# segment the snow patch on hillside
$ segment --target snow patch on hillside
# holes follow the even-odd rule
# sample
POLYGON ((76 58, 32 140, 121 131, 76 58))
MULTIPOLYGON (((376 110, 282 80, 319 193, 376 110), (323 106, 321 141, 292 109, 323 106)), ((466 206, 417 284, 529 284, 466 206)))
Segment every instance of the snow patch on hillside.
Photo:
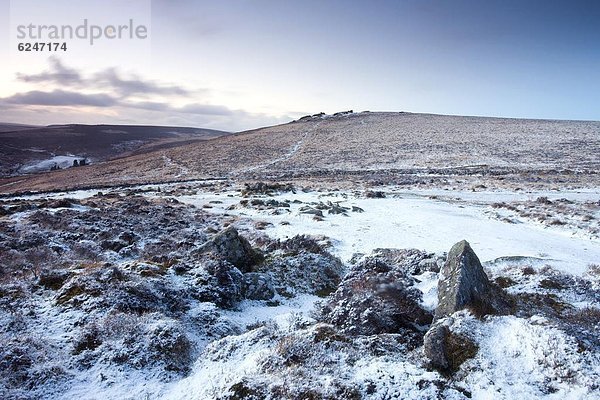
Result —
POLYGON ((54 165, 62 169, 72 167, 73 163, 76 159, 78 161, 87 158, 82 156, 66 155, 62 155, 60 156, 55 156, 49 159, 43 160, 23 166, 19 170, 20 173, 33 173, 45 171, 49 171, 54 165))

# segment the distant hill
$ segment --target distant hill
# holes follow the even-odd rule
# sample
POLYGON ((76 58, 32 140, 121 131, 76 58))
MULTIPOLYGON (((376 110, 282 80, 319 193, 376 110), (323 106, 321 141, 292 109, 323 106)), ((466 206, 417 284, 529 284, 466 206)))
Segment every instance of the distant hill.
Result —
POLYGON ((401 182, 410 174, 414 180, 447 179, 456 182, 467 176, 490 174, 496 176, 498 182, 507 182, 512 178, 548 184, 559 183, 563 172, 576 179, 600 181, 600 122, 514 119, 453 116, 396 112, 364 112, 360 113, 344 113, 332 116, 317 114, 286 124, 223 136, 209 141, 197 141, 162 147, 156 146, 143 153, 138 153, 101 164, 33 176, 23 180, 12 179, 0 181, 0 193, 23 191, 89 187, 225 177, 240 179, 332 179, 338 181, 368 176, 372 182, 401 182))
POLYGON ((26 130, 34 128, 39 128, 39 126, 21 124, 11 123, 6 123, 0 122, 0 132, 9 132, 13 131, 26 130))
POLYGON ((157 126, 113 125, 52 125, 44 127, 0 123, 0 175, 5 177, 47 171, 54 167, 67 168, 75 160, 85 159, 87 163, 96 163, 129 155, 142 153, 157 148, 166 148, 187 143, 205 140, 228 134, 227 132, 200 128, 157 126))

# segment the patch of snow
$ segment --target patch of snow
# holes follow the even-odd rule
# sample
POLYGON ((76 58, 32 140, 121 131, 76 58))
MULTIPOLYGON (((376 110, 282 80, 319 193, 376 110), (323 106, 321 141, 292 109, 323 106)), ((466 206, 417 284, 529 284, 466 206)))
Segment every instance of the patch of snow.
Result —
POLYGON ((389 187, 381 190, 388 190, 392 193, 403 196, 407 196, 412 195, 418 197, 423 197, 436 196, 438 199, 446 201, 459 201, 468 202, 476 204, 491 204, 497 202, 505 202, 535 200, 540 197, 546 197, 550 200, 566 199, 574 201, 597 201, 600 197, 600 188, 571 189, 551 190, 527 190, 517 191, 497 190, 493 191, 487 190, 478 191, 458 190, 430 189, 400 189, 389 187))
MULTIPOLYGON (((409 362, 399 359, 391 359, 384 357, 378 358, 368 358, 358 360, 353 369, 354 375, 352 379, 358 383, 365 382, 372 382, 372 388, 376 395, 366 397, 370 399, 413 399, 438 398, 435 387, 431 382, 439 379, 439 375, 435 372, 430 372, 409 362), (420 388, 417 382, 422 382, 424 387, 420 388)), ((453 396, 449 392, 445 398, 450 399, 462 399, 462 396, 453 396)))
POLYGON ((43 160, 33 163, 24 166, 19 169, 19 172, 26 173, 32 173, 44 171, 48 171, 55 165, 63 169, 68 168, 72 166, 74 161, 77 160, 86 159, 86 157, 81 156, 67 155, 62 156, 55 156, 49 159, 43 160))
POLYGON ((315 304, 320 298, 314 295, 302 294, 290 299, 285 299, 281 298, 278 305, 274 306, 267 306, 264 302, 247 300, 243 301, 236 311, 225 311, 221 313, 234 322, 245 328, 249 326, 271 321, 276 323, 280 329, 287 329, 295 321, 299 319, 310 321, 309 313, 313 310, 315 304))
POLYGON ((272 223, 264 231, 269 235, 283 240, 299 234, 325 235, 332 238, 335 246, 334 253, 347 262, 356 253, 368 253, 377 248, 415 248, 435 252, 445 252, 455 243, 464 239, 468 240, 482 261, 495 259, 504 256, 544 257, 553 266, 566 272, 577 274, 583 274, 589 265, 600 261, 600 241, 565 234, 564 230, 543 227, 533 223, 512 224, 489 218, 486 214, 487 207, 478 204, 474 193, 469 202, 460 203, 435 199, 408 193, 380 199, 359 198, 340 193, 325 194, 317 192, 282 193, 271 198, 278 201, 290 201, 290 212, 278 215, 250 208, 226 209, 242 200, 238 193, 216 194, 200 192, 196 195, 177 197, 181 201, 200 206, 218 198, 223 204, 210 204, 214 207, 206 210, 216 213, 227 213, 272 223), (363 213, 350 212, 347 216, 325 214, 325 221, 315 221, 312 215, 299 213, 299 207, 319 201, 339 202, 346 207, 357 206, 363 209, 363 213), (302 204, 294 204, 293 200, 300 200, 302 204))
POLYGON ((48 151, 43 149, 35 148, 26 148, 28 149, 23 149, 31 152, 40 153, 47 153, 48 151))
POLYGON ((9 200, 27 200, 50 199, 64 199, 69 198, 79 200, 86 199, 95 196, 98 192, 103 190, 93 189, 87 189, 85 190, 79 190, 63 192, 47 193, 34 194, 30 195, 14 196, 8 197, 9 200))
POLYGON ((423 295, 421 303, 422 307, 430 311, 434 311, 438 304, 438 294, 437 290, 439 278, 437 273, 433 272, 426 272, 419 275, 415 275, 414 278, 419 282, 413 286, 421 291, 423 295))
POLYGON ((263 333, 260 328, 240 336, 231 336, 213 343, 208 348, 212 357, 200 357, 191 375, 175 384, 160 398, 165 399, 191 400, 216 398, 223 394, 223 389, 229 387, 243 376, 255 373, 260 360, 271 351, 271 341, 263 333))
POLYGON ((466 362, 461 369, 468 372, 463 381, 476 399, 505 399, 528 398, 568 399, 597 399, 598 392, 593 393, 590 389, 600 378, 600 358, 596 353, 590 361, 579 355, 577 343, 561 331, 545 324, 544 320, 537 317, 528 320, 510 316, 492 318, 483 324, 471 317, 465 319, 462 329, 475 335, 479 344, 479 351, 475 358, 466 362))

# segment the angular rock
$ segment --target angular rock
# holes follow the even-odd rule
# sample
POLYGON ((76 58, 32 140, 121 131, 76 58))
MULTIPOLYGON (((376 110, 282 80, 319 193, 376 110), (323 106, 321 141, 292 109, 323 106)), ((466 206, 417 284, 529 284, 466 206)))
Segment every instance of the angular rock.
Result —
POLYGON ((368 198, 386 198, 385 193, 384 193, 380 191, 372 191, 370 190, 365 192, 365 197, 368 198))
POLYGON ((236 306, 238 302, 242 300, 242 287, 243 275, 236 267, 224 260, 210 260, 204 267, 207 275, 198 277, 196 281, 196 287, 193 296, 197 299, 204 302, 211 302, 222 308, 231 308, 236 306))
POLYGON ((450 366, 446 355, 446 345, 445 347, 446 338, 450 332, 447 326, 442 324, 433 324, 424 337, 423 349, 425 355, 429 360, 433 367, 439 370, 446 370, 450 366))
POLYGON ((301 293, 313 294, 321 297, 325 297, 337 289, 344 271, 344 264, 337 258, 325 251, 320 255, 303 250, 296 252, 288 253, 279 252, 271 253, 267 260, 256 267, 256 272, 268 273, 272 277, 276 291, 283 296, 291 296, 301 293))
POLYGON ((449 328, 455 321, 451 318, 447 318, 439 321, 433 325, 425 335, 424 340, 423 347, 425 355, 429 360, 432 367, 442 372, 449 373, 457 371, 462 363, 468 359, 474 357, 478 350, 478 346, 466 336, 453 333, 449 328))
POLYGON ((305 206, 305 207, 300 208, 299 212, 302 214, 307 214, 314 215, 320 217, 324 217, 323 213, 322 211, 315 208, 309 206, 305 206))
POLYGON ((511 310, 511 305, 508 296, 496 285, 490 282, 477 256, 466 240, 457 243, 451 248, 446 261, 442 268, 438 288, 438 298, 439 302, 435 312, 435 320, 451 315, 455 312, 467 308, 477 316, 481 316, 489 314, 508 314, 511 310))
POLYGON ((242 286, 242 292, 244 297, 251 300, 271 300, 276 294, 271 276, 263 273, 247 273, 243 275, 242 286))
POLYGON ((267 245, 267 251, 270 252, 277 250, 281 250, 288 254, 297 254, 303 251, 316 254, 326 254, 326 244, 319 243, 328 240, 326 237, 313 236, 307 235, 296 235, 290 239, 284 240, 286 241, 275 240, 267 245))
POLYGON ((373 251, 373 255, 378 259, 390 265, 405 271, 411 275, 418 275, 430 271, 438 273, 443 262, 445 259, 444 257, 414 249, 402 249, 378 248, 373 251), (440 267, 436 266, 440 262, 440 267))
POLYGON ((262 256, 258 251, 254 250, 248 241, 244 237, 240 236, 237 230, 233 227, 229 227, 220 232, 211 240, 200 247, 198 251, 201 253, 212 252, 233 265, 243 272, 251 272, 251 267, 262 260, 262 256))

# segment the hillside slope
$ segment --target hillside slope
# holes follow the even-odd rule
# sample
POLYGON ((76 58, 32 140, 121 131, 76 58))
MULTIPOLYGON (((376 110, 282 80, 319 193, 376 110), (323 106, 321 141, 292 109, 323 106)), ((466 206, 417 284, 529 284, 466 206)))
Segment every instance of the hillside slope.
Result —
POLYGON ((451 116, 403 113, 364 113, 333 116, 315 116, 290 123, 227 136, 204 142, 196 142, 137 155, 77 170, 61 171, 20 180, 11 179, 0 183, 0 192, 53 189, 226 177, 251 179, 332 178, 337 179, 341 176, 365 176, 384 181, 400 175, 425 176, 467 175, 494 175, 501 180, 508 176, 525 176, 529 180, 561 181, 563 174, 576 181, 586 179, 586 185, 597 183, 600 166, 600 122, 531 120, 451 116))
POLYGON ((32 127, 6 124, 0 126, 0 176, 9 176, 48 171, 51 166, 57 165, 63 168, 72 162, 71 158, 87 159, 88 162, 99 162, 128 155, 135 151, 147 151, 156 145, 169 146, 217 137, 227 132, 205 129, 183 127, 116 125, 53 125, 45 127, 32 127))

